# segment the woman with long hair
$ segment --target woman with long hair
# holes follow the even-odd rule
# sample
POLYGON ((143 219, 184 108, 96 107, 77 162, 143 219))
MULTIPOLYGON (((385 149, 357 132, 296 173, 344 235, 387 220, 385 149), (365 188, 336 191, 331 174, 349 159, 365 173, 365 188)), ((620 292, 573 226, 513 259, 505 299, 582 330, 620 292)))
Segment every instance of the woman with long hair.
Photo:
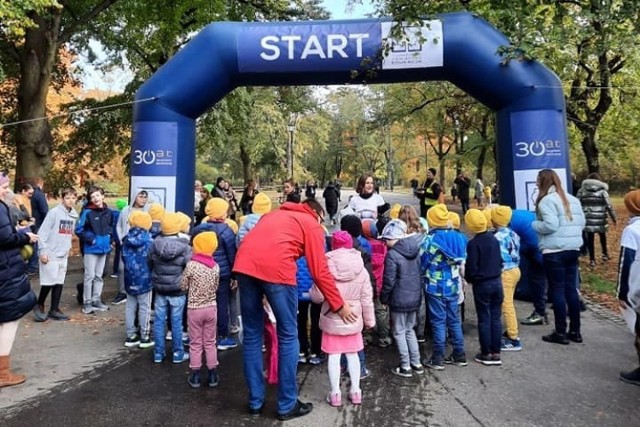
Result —
POLYGON ((542 337, 543 341, 560 344, 568 345, 570 340, 578 343, 582 342, 580 327, 580 304, 577 288, 578 260, 580 248, 583 244, 582 231, 585 225, 585 218, 579 200, 566 192, 563 188, 559 177, 553 170, 545 169, 539 172, 537 178, 537 184, 539 192, 536 202, 536 220, 532 222, 532 227, 539 235, 539 246, 543 255, 543 261, 548 284, 548 293, 554 308, 555 326, 555 331, 542 337), (570 320, 567 334, 567 306, 570 320))
POLYGON ((403 221, 407 224, 407 234, 419 233, 423 233, 426 231, 422 225, 419 218, 417 213, 414 207, 410 205, 405 205, 401 207, 399 214, 397 218, 403 221))
POLYGON ((375 181, 373 175, 369 174, 365 174, 360 176, 357 182, 356 189, 357 195, 352 197, 349 203, 349 207, 362 219, 371 218, 376 219, 381 212, 379 212, 380 208, 385 205, 384 199, 380 195, 375 192, 375 181))
POLYGON ((252 207, 255 196, 260 192, 256 189, 256 185, 254 179, 248 180, 243 192, 240 202, 240 206, 243 215, 248 215, 252 213, 252 207))

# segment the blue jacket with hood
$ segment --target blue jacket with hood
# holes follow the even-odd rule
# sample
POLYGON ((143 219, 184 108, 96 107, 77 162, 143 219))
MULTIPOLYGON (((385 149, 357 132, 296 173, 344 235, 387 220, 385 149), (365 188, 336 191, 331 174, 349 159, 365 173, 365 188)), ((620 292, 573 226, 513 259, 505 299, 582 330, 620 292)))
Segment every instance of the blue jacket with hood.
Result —
POLYGON ((421 244, 420 253, 422 271, 424 275, 424 281, 427 294, 443 297, 457 297, 461 289, 460 268, 466 258, 466 251, 467 239, 461 232, 451 229, 434 228, 427 234, 421 244))
POLYGON ((151 277, 151 273, 148 260, 153 242, 151 235, 147 230, 139 227, 132 227, 122 241, 122 250, 124 265, 124 281, 126 293, 133 296, 144 294, 152 290, 151 277))

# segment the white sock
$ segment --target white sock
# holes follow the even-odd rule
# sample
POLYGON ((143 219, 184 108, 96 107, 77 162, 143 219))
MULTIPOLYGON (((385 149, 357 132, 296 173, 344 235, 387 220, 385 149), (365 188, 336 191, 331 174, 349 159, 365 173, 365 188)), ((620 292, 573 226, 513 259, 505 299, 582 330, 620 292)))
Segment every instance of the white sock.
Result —
POLYGON ((360 392, 360 382, 361 370, 360 361, 357 353, 347 353, 346 355, 351 384, 351 393, 360 392))
POLYGON ((331 389, 331 393, 340 393, 340 360, 341 354, 329 354, 327 360, 327 366, 329 377, 331 389))

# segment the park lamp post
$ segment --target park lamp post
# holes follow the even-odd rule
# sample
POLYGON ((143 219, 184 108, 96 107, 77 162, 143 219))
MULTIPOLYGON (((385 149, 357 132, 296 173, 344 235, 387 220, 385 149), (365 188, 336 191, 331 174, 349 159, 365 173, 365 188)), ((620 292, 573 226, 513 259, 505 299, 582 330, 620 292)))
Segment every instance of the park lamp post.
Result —
POLYGON ((287 146, 287 163, 288 178, 293 178, 293 168, 294 164, 293 157, 294 150, 293 149, 294 144, 295 122, 290 122, 287 128, 289 135, 289 140, 287 146))

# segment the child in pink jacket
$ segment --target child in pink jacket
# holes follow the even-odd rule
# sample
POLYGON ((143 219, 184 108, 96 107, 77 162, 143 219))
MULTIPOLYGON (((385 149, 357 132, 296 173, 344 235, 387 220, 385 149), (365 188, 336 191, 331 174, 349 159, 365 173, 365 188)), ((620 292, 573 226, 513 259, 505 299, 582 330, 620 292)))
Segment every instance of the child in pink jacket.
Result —
POLYGON ((315 285, 311 288, 310 293, 311 300, 316 303, 323 303, 321 311, 320 328, 323 332, 322 339, 322 351, 328 355, 328 370, 331 390, 327 396, 327 400, 330 405, 336 407, 341 406, 340 375, 340 359, 342 354, 346 355, 351 383, 349 399, 353 405, 360 405, 362 400, 362 393, 360 387, 360 364, 357 351, 363 350, 364 346, 362 333, 363 328, 373 328, 375 324, 375 318, 373 306, 371 282, 359 252, 353 248, 353 241, 350 234, 344 231, 336 231, 332 237, 332 251, 327 253, 327 260, 329 268, 336 281, 337 286, 343 299, 349 303, 353 312, 358 315, 358 321, 354 323, 345 323, 337 314, 332 312, 319 290, 315 285))

